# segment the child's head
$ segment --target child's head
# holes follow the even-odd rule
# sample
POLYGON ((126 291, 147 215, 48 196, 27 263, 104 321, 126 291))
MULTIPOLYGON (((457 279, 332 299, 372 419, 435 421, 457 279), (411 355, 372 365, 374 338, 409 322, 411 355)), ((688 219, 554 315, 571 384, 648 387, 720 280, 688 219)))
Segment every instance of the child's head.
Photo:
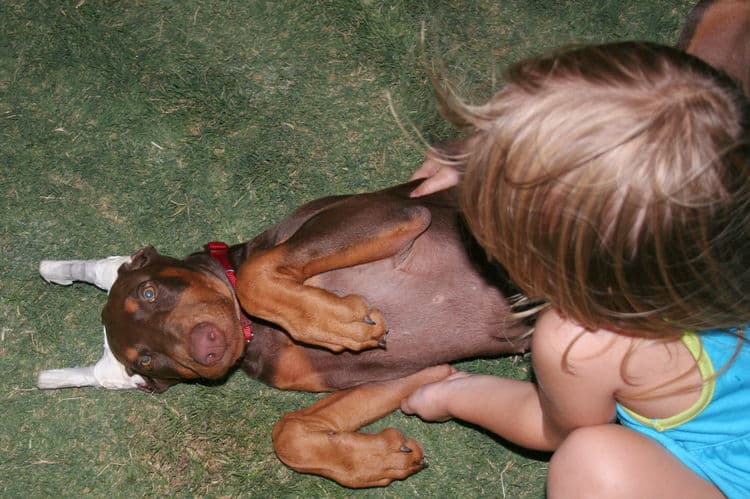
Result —
POLYGON ((734 84, 701 61, 674 49, 645 43, 619 43, 566 50, 549 57, 524 61, 511 68, 508 84, 484 106, 461 106, 453 110, 471 125, 478 137, 466 160, 462 204, 469 226, 487 252, 505 266, 514 281, 529 298, 548 300, 563 314, 589 328, 603 327, 636 332, 662 332, 672 329, 718 327, 750 321, 750 196, 749 115, 747 102, 734 84))

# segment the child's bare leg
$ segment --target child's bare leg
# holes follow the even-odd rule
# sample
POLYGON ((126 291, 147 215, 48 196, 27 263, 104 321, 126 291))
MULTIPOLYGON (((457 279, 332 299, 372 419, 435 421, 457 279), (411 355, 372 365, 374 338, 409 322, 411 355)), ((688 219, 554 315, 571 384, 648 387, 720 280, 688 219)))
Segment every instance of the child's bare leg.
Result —
POLYGON ((619 498, 650 497, 687 499, 692 498, 724 498, 723 494, 712 484, 697 475, 657 442, 628 428, 612 424, 577 429, 566 438, 553 456, 549 466, 547 490, 549 498, 619 498))

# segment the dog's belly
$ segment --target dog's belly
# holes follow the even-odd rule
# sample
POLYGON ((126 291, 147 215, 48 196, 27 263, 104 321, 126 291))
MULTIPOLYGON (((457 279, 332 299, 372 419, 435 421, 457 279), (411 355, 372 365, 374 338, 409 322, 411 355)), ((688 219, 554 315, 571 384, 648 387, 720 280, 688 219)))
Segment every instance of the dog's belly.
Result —
POLYGON ((389 259, 325 273, 310 279, 307 284, 324 288, 341 295, 358 294, 364 297, 372 307, 380 309, 384 313, 389 329, 385 350, 378 348, 357 353, 349 352, 334 354, 321 349, 310 348, 305 356, 331 387, 339 389, 366 382, 397 378, 429 366, 471 357, 495 355, 526 350, 526 342, 517 339, 526 328, 509 318, 507 302, 502 292, 478 271, 477 266, 471 262, 460 245, 441 237, 440 244, 429 236, 419 238, 406 254, 389 259))
POLYGON ((340 295, 356 294, 364 297, 371 307, 382 310, 389 329, 385 347, 356 352, 333 353, 325 349, 296 343, 277 326, 260 323, 241 366, 251 376, 274 386, 311 390, 322 385, 332 389, 340 389, 368 382, 400 378, 428 366, 474 357, 524 351, 529 342, 519 338, 528 328, 509 319, 507 301, 497 285, 503 285, 503 279, 489 271, 485 255, 479 250, 474 260, 470 256, 472 246, 464 244, 464 233, 458 225, 459 218, 452 204, 430 202, 422 205, 429 207, 432 214, 430 228, 396 256, 374 262, 322 273, 307 280, 305 284, 326 289, 340 295), (299 373, 314 373, 314 382, 297 379, 299 373))

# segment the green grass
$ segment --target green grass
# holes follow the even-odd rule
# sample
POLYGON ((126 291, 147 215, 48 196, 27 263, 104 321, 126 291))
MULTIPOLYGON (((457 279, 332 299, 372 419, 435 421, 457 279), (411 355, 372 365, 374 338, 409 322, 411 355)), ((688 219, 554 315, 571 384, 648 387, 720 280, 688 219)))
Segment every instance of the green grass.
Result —
MULTIPOLYGON (((423 443, 431 466, 414 477, 383 489, 355 492, 324 479, 292 473, 275 458, 270 441, 271 426, 282 413, 309 404, 320 396, 274 390, 237 373, 220 387, 178 386, 162 395, 84 389, 44 392, 34 388, 37 371, 94 362, 101 352, 99 313, 105 294, 83 284, 63 288, 45 284, 36 272, 38 260, 127 254, 150 242, 166 254, 185 255, 213 238, 234 243, 248 239, 299 204, 324 195, 381 188, 406 179, 422 157, 400 130, 388 110, 387 91, 401 120, 413 123, 429 141, 442 140, 454 133, 437 117, 426 75, 420 65, 419 33, 422 21, 428 25, 429 54, 440 57, 462 93, 480 99, 490 93, 504 64, 563 44, 638 38, 673 43, 690 3, 686 0, 586 1, 321 1, 30 1, 10 0, 0 3, 0 408, 0 496, 194 496, 543 497, 546 463, 543 456, 520 452, 483 432, 458 423, 426 424, 397 413, 372 427, 397 426, 423 443)), ((465 369, 527 377, 525 358, 463 363, 465 369)))

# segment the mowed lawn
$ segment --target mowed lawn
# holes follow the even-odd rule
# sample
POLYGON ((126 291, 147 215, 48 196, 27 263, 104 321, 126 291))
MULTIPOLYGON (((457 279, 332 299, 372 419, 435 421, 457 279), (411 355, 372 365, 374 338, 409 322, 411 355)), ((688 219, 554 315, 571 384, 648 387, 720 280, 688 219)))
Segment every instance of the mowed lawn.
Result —
MULTIPOLYGON (((216 1, 5 1, 0 4, 0 497, 81 497, 190 496, 213 497, 543 497, 547 455, 521 451, 474 427, 455 422, 429 424, 395 413, 369 428, 397 427, 422 442, 430 467, 407 480, 380 489, 353 491, 322 478, 294 473, 276 460, 270 440, 271 427, 282 413, 310 404, 322 395, 278 391, 236 373, 220 386, 180 385, 161 395, 91 389, 36 390, 35 376, 39 370, 94 363, 101 353, 100 311, 106 294, 81 283, 65 288, 47 284, 36 274, 39 259, 93 258, 131 252, 152 243, 163 253, 182 256, 215 239, 234 243, 247 240, 303 202, 325 195, 373 190, 406 180, 424 155, 415 141, 416 129, 430 143, 456 135, 437 115, 422 59, 440 61, 453 85, 470 100, 481 101, 500 85, 504 65, 563 44, 638 39, 673 44, 691 3, 685 0, 453 1, 444 0, 216 1), (419 47, 421 25, 427 28, 425 53, 419 47), (397 126, 394 113, 409 132, 397 126)), ((523 356, 461 363, 463 369, 528 378, 528 358, 523 356)))

